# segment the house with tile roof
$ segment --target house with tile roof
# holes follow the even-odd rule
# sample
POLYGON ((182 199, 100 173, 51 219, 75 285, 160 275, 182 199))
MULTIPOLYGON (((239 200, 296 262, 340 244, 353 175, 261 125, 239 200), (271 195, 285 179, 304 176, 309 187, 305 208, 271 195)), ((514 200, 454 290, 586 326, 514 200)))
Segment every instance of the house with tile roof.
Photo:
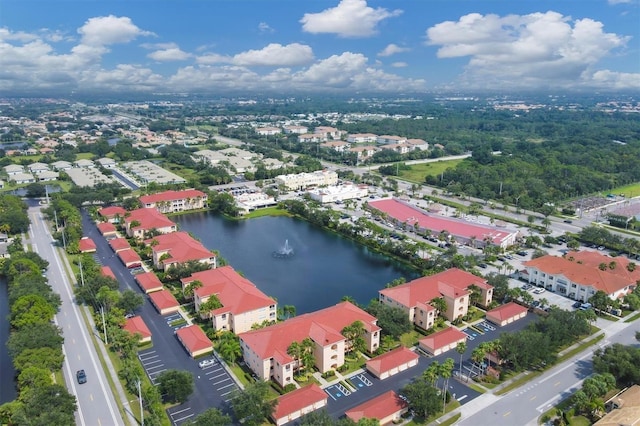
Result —
POLYGON ((113 237, 117 235, 117 230, 114 224, 109 222, 102 222, 97 224, 97 227, 100 232, 105 238, 109 237, 113 237))
POLYGON ((567 296, 572 299, 585 302, 598 291, 602 291, 612 299, 621 298, 636 287, 637 283, 640 279, 640 269, 630 265, 630 260, 622 256, 612 257, 593 251, 571 251, 561 257, 549 255, 544 256, 524 262, 527 278, 530 283, 567 296))
POLYGON ((327 406, 328 396, 317 384, 311 384, 278 397, 276 405, 271 417, 277 426, 280 426, 293 421, 311 412, 327 406))
POLYGON ((499 326, 504 326, 527 316, 528 309, 527 307, 520 305, 514 302, 510 302, 491 310, 487 311, 486 316, 487 320, 499 326))
POLYGON ((175 265, 188 262, 196 261, 216 268, 216 255, 209 250, 201 243, 193 238, 186 232, 175 232, 157 236, 145 241, 147 245, 151 246, 153 263, 155 268, 165 271, 175 265))
POLYGON ((294 382, 293 375, 299 365, 297 360, 287 353, 292 342, 300 342, 309 337, 314 344, 315 367, 322 373, 336 369, 344 364, 346 352, 350 344, 342 333, 343 329, 357 321, 361 322, 364 328, 365 350, 372 353, 379 347, 380 335, 380 328, 377 324, 377 319, 348 301, 324 309, 295 317, 274 325, 239 334, 245 364, 262 380, 272 379, 283 386, 294 382))
POLYGON ((123 329, 127 331, 133 335, 139 335, 139 343, 146 343, 151 341, 152 334, 143 319, 139 316, 134 316, 125 320, 125 324, 123 325, 123 329))
POLYGON ((131 249, 120 250, 116 253, 118 257, 127 268, 134 268, 142 266, 142 260, 138 254, 138 253, 131 249))
POLYGON ((181 279, 183 290, 195 281, 202 283, 201 287, 194 289, 194 302, 195 310, 204 318, 211 318, 213 327, 217 331, 227 330, 237 334, 249 331, 253 325, 277 320, 277 302, 263 293, 250 281, 239 274, 230 266, 224 266, 218 268, 197 272, 188 277, 181 279), (202 304, 209 300, 214 294, 223 306, 207 313, 201 309, 202 304))
POLYGON ((409 408, 408 403, 402 399, 393 391, 388 391, 353 408, 345 412, 346 417, 357 423, 362 419, 378 419, 380 426, 385 426, 401 420, 401 416, 407 412, 409 408))
POLYGON ((203 209, 206 205, 208 197, 204 192, 193 189, 187 189, 178 191, 170 190, 154 194, 141 196, 140 200, 144 208, 154 208, 163 213, 169 213, 192 210, 199 209, 203 209))
POLYGON ((163 290, 163 285, 162 283, 154 272, 145 272, 134 276, 135 280, 141 289, 147 294, 157 291, 163 290))
POLYGON ((113 251, 117 253, 123 250, 127 250, 132 248, 131 247, 127 239, 125 238, 114 238, 109 241, 109 244, 113 251))
POLYGON ((486 307, 492 302, 493 287, 482 278, 457 268, 452 268, 431 276, 425 276, 397 286, 383 289, 379 291, 379 301, 384 304, 404 310, 409 316, 409 320, 416 325, 426 330, 433 327, 438 313, 435 307, 430 304, 433 299, 443 298, 447 306, 447 311, 443 313, 446 318, 451 321, 466 315, 468 311, 470 301, 471 287, 475 286, 480 293, 478 304, 486 307))
POLYGON ((193 359, 194 358, 213 352, 213 345, 202 329, 197 325, 191 325, 179 329, 175 332, 176 336, 193 359))
POLYGON ((127 213, 124 217, 127 236, 143 239, 146 235, 146 234, 152 231, 162 234, 166 234, 174 232, 177 230, 177 225, 157 210, 149 208, 140 208, 127 213))
POLYGON ((397 348, 371 359, 366 362, 366 369, 376 377, 382 380, 415 366, 418 365, 419 359, 419 355, 404 346, 401 346, 397 348))
POLYGON ((455 349, 459 343, 464 343, 467 339, 467 334, 466 334, 455 327, 449 327, 445 329, 427 336, 419 340, 419 348, 428 353, 434 356, 437 356, 448 351, 455 349))

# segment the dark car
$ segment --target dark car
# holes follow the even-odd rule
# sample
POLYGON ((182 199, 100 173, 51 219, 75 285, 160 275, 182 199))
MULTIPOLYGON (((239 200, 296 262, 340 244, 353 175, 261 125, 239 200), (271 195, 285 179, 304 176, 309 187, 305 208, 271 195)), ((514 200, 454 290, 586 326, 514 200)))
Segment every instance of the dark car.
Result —
POLYGON ((571 306, 574 308, 580 308, 582 306, 582 302, 578 301, 576 302, 571 306))
POLYGON ((525 256, 527 255, 527 251, 521 250, 519 251, 517 251, 516 254, 520 256, 525 256))
POLYGON ((487 268, 488 265, 485 263, 481 263, 477 265, 481 268, 487 268))
POLYGON ((572 220, 567 219, 562 222, 569 224, 572 224, 572 220))
POLYGON ((76 371, 76 375, 77 381, 79 384, 83 384, 87 382, 87 379, 85 371, 83 369, 76 371))

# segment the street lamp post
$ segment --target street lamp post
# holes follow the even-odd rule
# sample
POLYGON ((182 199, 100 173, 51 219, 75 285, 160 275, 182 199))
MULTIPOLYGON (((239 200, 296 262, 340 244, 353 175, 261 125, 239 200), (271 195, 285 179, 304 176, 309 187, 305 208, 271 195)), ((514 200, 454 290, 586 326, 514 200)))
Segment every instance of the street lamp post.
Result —
POLYGON ((141 416, 141 426, 144 426, 144 417, 143 402, 141 394, 141 382, 139 378, 138 379, 136 384, 137 388, 139 400, 139 404, 141 416))

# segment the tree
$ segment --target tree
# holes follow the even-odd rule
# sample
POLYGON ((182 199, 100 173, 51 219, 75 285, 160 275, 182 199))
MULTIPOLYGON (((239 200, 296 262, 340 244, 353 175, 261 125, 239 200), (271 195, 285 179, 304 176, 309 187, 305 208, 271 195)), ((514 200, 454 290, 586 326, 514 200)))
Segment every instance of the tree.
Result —
POLYGON ((269 383, 262 381, 258 381, 245 387, 243 391, 237 390, 233 395, 231 404, 236 418, 247 426, 256 426, 260 425, 268 419, 274 411, 277 400, 271 400, 269 397, 269 383))
POLYGON ((438 361, 433 361, 423 372, 422 377, 429 382, 431 386, 435 386, 438 379, 440 369, 440 365, 438 361))
POLYGON ((57 384, 34 387, 31 391, 26 393, 24 401, 24 409, 25 415, 30 421, 26 424, 37 425, 48 425, 75 424, 74 414, 77 408, 75 396, 71 395, 64 386, 57 384))
POLYGON ((295 363, 296 368, 297 366, 297 371, 299 371, 301 367, 301 362, 300 364, 302 350, 301 345, 299 342, 293 341, 289 346, 287 349, 287 354, 292 357, 295 363))
POLYGON ((199 313, 209 316, 211 311, 221 308, 223 306, 216 294, 212 294, 204 303, 200 304, 199 309, 199 313))
POLYGON ((23 296, 16 300, 11 307, 11 325, 16 328, 27 327, 36 324, 42 324, 47 323, 52 319, 56 312, 56 308, 52 306, 43 296, 36 294, 32 294, 23 296))
POLYGON ((445 301, 443 297, 438 297, 433 299, 428 303, 432 306, 437 310, 438 314, 439 315, 443 317, 446 315, 447 307, 446 301, 445 301))
POLYGON ((363 351, 365 348, 365 341, 363 337, 364 331, 365 333, 364 325, 361 321, 357 320, 349 325, 343 328, 341 332, 347 341, 346 343, 347 349, 347 353, 350 353, 354 351, 363 351))
POLYGON ((446 405, 446 400, 448 385, 450 379, 452 375, 453 370, 455 366, 455 362, 452 358, 448 358, 440 365, 439 376, 443 378, 442 395, 443 393, 443 412, 445 411, 446 405))
POLYGON ((218 347, 218 351, 224 360, 230 363, 234 362, 238 358, 242 355, 242 349, 240 345, 238 336, 233 333, 229 332, 225 332, 221 337, 218 347))
POLYGON ((20 371, 31 366, 36 366, 48 369, 52 373, 60 369, 62 366, 64 360, 64 356, 60 347, 58 348, 42 347, 30 349, 24 350, 12 360, 17 371, 20 371))
POLYGON ((194 418, 194 420, 188 424, 195 426, 227 426, 232 424, 231 417, 227 415, 222 413, 219 409, 215 408, 210 408, 205 411, 194 418))
POLYGON ((34 349, 44 347, 48 347, 53 349, 60 348, 64 340, 61 334, 61 330, 53 324, 48 323, 36 324, 24 329, 19 330, 11 334, 8 340, 7 345, 11 357, 15 358, 23 351, 29 349, 34 349))
POLYGON ((336 422, 328 413, 325 409, 318 410, 312 411, 302 416, 299 422, 299 426, 335 426, 336 422))
POLYGON ((130 313, 134 312, 143 305, 144 301, 143 296, 133 291, 133 290, 128 289, 122 292, 120 300, 117 302, 117 306, 125 312, 130 313))
POLYGON ((615 378, 619 387, 626 387, 636 383, 640 383, 640 369, 636 366, 640 365, 640 349, 632 346, 627 346, 617 343, 615 343, 605 348, 596 350, 594 354, 593 361, 594 371, 601 374, 606 373, 612 374, 615 378))
POLYGON ((378 319, 377 325, 381 327, 383 335, 394 337, 394 339, 398 339, 401 335, 410 331, 412 326, 407 314, 402 309, 384 304, 374 299, 371 302, 366 309, 368 313, 369 313, 378 319))
MULTIPOLYGON (((592 297, 587 300, 591 303, 594 309, 603 312, 607 310, 609 306, 611 306, 613 302, 604 291, 598 290, 592 297)), ((605 266, 606 269, 606 263, 605 266)))
POLYGON ((193 393, 194 387, 194 382, 193 375, 187 371, 171 370, 167 370, 158 375, 156 379, 160 393, 163 395, 165 400, 171 403, 177 402, 181 404, 187 401, 188 397, 193 393))
POLYGON ((409 405, 416 415, 422 418, 427 418, 432 414, 438 411, 440 404, 440 397, 437 390, 428 380, 423 377, 419 377, 407 385, 400 392, 407 397, 409 405))
POLYGON ((462 358, 467 349, 467 345, 466 342, 459 342, 456 347, 456 350, 460 356, 459 372, 460 378, 462 375, 462 358))

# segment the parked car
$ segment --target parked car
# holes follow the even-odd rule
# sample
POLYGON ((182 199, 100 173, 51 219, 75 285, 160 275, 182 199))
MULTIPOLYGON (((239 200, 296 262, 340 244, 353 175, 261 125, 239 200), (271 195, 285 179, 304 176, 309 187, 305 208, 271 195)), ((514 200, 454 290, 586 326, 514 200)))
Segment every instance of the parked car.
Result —
POLYGON ((207 359, 200 361, 198 365, 200 366, 199 367, 203 369, 213 365, 215 364, 215 360, 211 359, 207 359))
POLYGON ((580 308, 582 306, 582 302, 578 301, 577 301, 571 306, 574 308, 580 308))
POLYGON ((546 291, 545 288, 541 287, 533 291, 534 294, 541 294, 545 292, 546 291))
POLYGON ((565 223, 572 224, 572 220, 566 219, 563 221, 565 223))
POLYGON ((76 371, 76 376, 78 384, 83 384, 87 382, 87 379, 85 371, 83 369, 76 371))
POLYGON ((523 250, 519 250, 521 251, 517 251, 516 254, 520 256, 526 256, 528 254, 527 251, 523 250))

